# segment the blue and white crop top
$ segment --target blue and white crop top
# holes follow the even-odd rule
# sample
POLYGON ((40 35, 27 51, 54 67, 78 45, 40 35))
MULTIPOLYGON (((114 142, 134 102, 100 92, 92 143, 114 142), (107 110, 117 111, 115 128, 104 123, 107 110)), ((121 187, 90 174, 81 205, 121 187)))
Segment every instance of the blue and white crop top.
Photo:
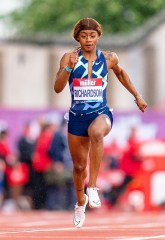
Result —
POLYGON ((102 108, 107 105, 106 94, 106 90, 108 79, 108 71, 105 57, 101 51, 97 49, 96 51, 97 55, 97 59, 92 63, 92 76, 89 80, 88 77, 88 60, 86 60, 83 56, 81 51, 80 50, 78 54, 79 58, 77 63, 73 69, 70 75, 69 82, 70 89, 72 100, 71 107, 71 111, 75 112, 76 113, 86 113, 93 112, 102 108))

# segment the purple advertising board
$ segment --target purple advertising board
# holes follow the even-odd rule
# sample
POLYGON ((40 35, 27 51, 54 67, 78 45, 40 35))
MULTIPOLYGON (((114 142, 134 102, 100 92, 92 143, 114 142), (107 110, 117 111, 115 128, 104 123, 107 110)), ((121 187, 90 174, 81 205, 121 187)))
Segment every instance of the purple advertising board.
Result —
MULTIPOLYGON (((110 134, 110 138, 116 137, 122 141, 129 134, 129 130, 132 126, 136 126, 138 129, 139 135, 141 139, 145 139, 156 138, 165 139, 165 112, 149 110, 144 113, 142 113, 139 111, 115 112, 113 112, 114 120, 113 128, 110 134)), ((22 133, 23 127, 26 122, 30 121, 34 121, 40 117, 44 117, 46 120, 59 122, 63 116, 65 112, 64 110, 54 109, 26 109, 28 110, 20 109, 14 109, 0 108, 0 130, 2 126, 3 128, 4 123, 6 124, 9 132, 9 142, 12 149, 15 149, 19 137, 22 133)))

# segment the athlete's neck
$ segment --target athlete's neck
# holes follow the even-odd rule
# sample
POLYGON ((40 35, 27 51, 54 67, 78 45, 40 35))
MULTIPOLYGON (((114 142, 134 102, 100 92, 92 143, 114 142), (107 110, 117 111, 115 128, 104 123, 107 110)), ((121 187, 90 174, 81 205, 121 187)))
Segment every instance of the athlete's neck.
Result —
POLYGON ((89 51, 89 52, 82 50, 82 54, 85 59, 89 61, 93 61, 97 59, 97 56, 96 49, 92 50, 94 51, 89 51))

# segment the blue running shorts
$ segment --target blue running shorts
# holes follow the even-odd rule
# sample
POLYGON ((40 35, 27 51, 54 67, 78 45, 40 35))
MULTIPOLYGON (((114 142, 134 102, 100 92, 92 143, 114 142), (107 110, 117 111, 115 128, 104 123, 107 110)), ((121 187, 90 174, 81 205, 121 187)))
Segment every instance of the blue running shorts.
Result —
POLYGON ((111 122, 111 125, 113 125, 113 116, 111 111, 107 106, 104 108, 91 113, 85 114, 78 114, 74 113, 71 111, 69 111, 68 129, 68 132, 71 134, 78 136, 88 136, 88 128, 90 124, 91 124, 93 120, 101 114, 106 114, 109 118, 111 122))

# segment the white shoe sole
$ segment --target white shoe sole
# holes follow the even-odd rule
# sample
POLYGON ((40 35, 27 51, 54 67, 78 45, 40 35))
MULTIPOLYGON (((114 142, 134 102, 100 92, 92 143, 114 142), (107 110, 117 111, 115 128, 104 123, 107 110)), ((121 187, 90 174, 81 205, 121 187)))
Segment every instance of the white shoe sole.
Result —
POLYGON ((89 201, 89 207, 92 208, 100 208, 101 206, 101 201, 99 200, 96 202, 94 202, 90 201, 90 199, 89 195, 90 195, 88 191, 88 190, 87 188, 87 193, 89 201))
MULTIPOLYGON (((81 225, 79 220, 78 222, 75 218, 74 216, 73 223, 76 228, 81 228, 83 225, 85 221, 85 212, 84 214, 84 218, 81 222, 81 225)), ((86 210, 86 207, 88 203, 88 196, 85 194, 84 194, 86 198, 85 204, 84 205, 86 210)))

